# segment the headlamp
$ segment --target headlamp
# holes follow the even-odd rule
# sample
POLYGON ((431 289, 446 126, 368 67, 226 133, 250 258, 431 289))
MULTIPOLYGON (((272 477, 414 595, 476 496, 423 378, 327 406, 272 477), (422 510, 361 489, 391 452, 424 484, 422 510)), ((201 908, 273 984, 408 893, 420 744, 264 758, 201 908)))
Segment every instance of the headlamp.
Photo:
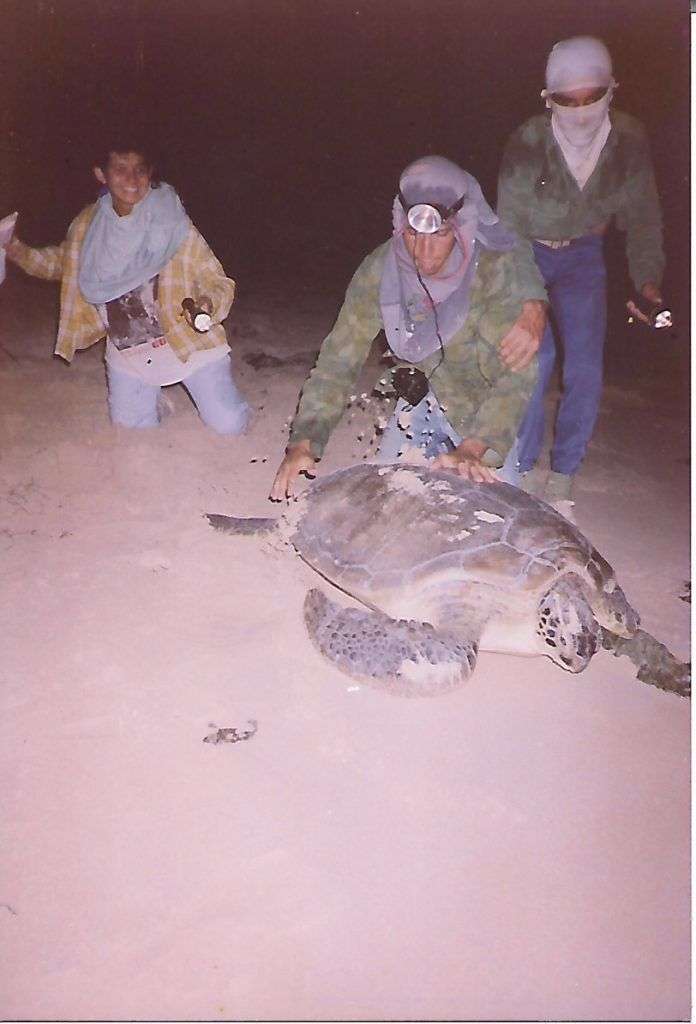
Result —
POLYGON ((465 193, 450 207, 435 203, 418 203, 409 205, 399 188, 398 198, 406 214, 409 225, 417 232, 427 234, 432 234, 438 231, 446 221, 460 210, 466 197, 465 193))

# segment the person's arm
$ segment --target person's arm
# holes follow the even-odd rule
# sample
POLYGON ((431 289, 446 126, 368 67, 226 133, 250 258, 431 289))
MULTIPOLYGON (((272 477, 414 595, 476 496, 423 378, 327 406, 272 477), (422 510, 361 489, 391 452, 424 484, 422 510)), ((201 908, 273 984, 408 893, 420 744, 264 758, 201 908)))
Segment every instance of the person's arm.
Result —
POLYGON ((520 315, 503 338, 500 344, 500 357, 503 363, 513 372, 520 372, 526 368, 538 351, 546 325, 547 317, 547 302, 537 299, 524 301, 520 315))
POLYGON ((269 497, 273 501, 279 501, 292 497, 294 490, 294 484, 298 476, 303 473, 310 477, 314 476, 314 468, 316 460, 312 452, 310 440, 303 439, 289 444, 284 457, 276 473, 269 497))
POLYGON ((466 438, 453 451, 440 454, 432 462, 433 468, 453 471, 466 478, 478 482, 495 482, 498 478, 494 468, 483 460, 487 451, 486 444, 475 438, 466 438))
POLYGON ((192 226, 190 230, 190 236, 185 242, 186 246, 185 259, 192 264, 191 276, 195 283, 196 294, 191 296, 197 304, 201 304, 211 316, 212 325, 220 324, 228 315, 235 296, 236 282, 227 276, 222 265, 198 230, 192 226))
POLYGON ((518 234, 518 243, 513 256, 516 267, 516 276, 521 292, 526 298, 519 316, 502 340, 500 346, 500 356, 505 365, 514 371, 526 368, 538 350, 546 323, 548 298, 543 279, 535 260, 529 233, 528 209, 532 199, 536 161, 533 150, 520 129, 509 140, 504 153, 498 181, 497 212, 502 222, 518 234))
POLYGON ((453 452, 441 455, 435 460, 437 467, 455 469, 463 475, 481 481, 497 479, 494 470, 502 465, 515 439, 537 379, 537 362, 535 358, 523 371, 503 370, 488 387, 480 388, 476 394, 467 382, 461 382, 456 395, 454 390, 457 378, 453 377, 453 388, 438 391, 447 416, 454 428, 462 437, 462 442, 453 452))
POLYGON ((488 394, 479 405, 471 421, 470 432, 484 443, 488 451, 496 453, 500 459, 498 465, 502 465, 516 438, 521 422, 530 400, 536 383, 538 371, 536 358, 522 371, 513 371, 507 370, 500 375, 488 394))
POLYGON ((297 411, 292 424, 286 454, 278 470, 270 496, 274 501, 292 495, 294 481, 300 472, 310 472, 314 462, 320 458, 330 435, 340 418, 355 387, 375 336, 382 327, 379 295, 382 261, 379 252, 372 254, 360 265, 349 286, 335 325, 322 344, 316 363, 302 389, 297 411))
POLYGON ((663 229, 661 209, 647 137, 643 130, 636 138, 626 174, 625 201, 616 218, 617 227, 626 231, 626 251, 630 275, 636 290, 644 294, 649 301, 660 300, 660 290, 665 262, 663 246, 663 229))
POLYGON ((444 363, 433 375, 437 396, 452 426, 463 438, 462 444, 453 453, 439 457, 438 464, 454 468, 476 479, 495 479, 492 468, 501 466, 513 443, 537 378, 537 361, 534 357, 523 370, 514 371, 502 364, 499 357, 500 342, 520 314, 524 298, 515 260, 509 252, 481 259, 475 290, 472 294, 472 316, 469 335, 466 340, 447 351, 444 363), (484 473, 478 463, 486 467, 484 473))
POLYGON ((6 248, 8 257, 30 275, 49 280, 62 280, 64 261, 66 245, 65 241, 59 245, 36 248, 27 245, 14 236, 6 248))

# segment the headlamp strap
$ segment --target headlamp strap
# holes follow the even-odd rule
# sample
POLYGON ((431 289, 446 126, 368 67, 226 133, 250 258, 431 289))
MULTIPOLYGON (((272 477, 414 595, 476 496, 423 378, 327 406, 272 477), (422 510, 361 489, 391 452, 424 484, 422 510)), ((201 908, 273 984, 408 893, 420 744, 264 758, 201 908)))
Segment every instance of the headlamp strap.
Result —
POLYGON ((408 203, 399 187, 398 194, 398 198, 407 216, 409 211, 413 206, 422 205, 429 206, 438 212, 443 222, 456 214, 461 208, 466 198, 465 192, 455 203, 448 207, 437 203, 425 203, 421 202, 415 203, 408 203))

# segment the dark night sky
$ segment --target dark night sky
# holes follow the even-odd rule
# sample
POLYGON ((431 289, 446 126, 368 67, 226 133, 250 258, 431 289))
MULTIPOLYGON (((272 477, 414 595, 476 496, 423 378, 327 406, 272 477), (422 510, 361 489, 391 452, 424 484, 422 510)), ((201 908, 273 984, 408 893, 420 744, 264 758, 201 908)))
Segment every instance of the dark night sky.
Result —
POLYGON ((477 176, 493 204, 497 169, 506 137, 519 122, 542 109, 539 97, 547 52, 557 39, 580 33, 599 34, 611 48, 620 87, 614 103, 644 119, 650 133, 666 217, 671 288, 683 300, 688 283, 689 137, 689 0, 457 0, 52 0, 4 0, 4 35, 9 54, 4 89, 10 100, 3 113, 2 212, 21 209, 21 236, 34 243, 59 242, 72 216, 96 194, 91 172, 91 146, 99 128, 124 117, 150 130, 164 152, 165 177, 179 188, 187 208, 241 287, 265 274, 309 275, 330 264, 337 295, 360 256, 389 234, 391 197, 401 168, 426 151, 450 156, 477 176))

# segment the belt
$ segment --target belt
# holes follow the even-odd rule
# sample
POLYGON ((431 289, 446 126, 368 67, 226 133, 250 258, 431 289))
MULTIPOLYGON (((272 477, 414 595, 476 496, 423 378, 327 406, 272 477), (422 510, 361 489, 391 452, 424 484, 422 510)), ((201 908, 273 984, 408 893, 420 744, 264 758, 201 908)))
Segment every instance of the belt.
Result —
POLYGON ((586 237, 586 235, 603 235, 607 226, 606 222, 588 230, 585 236, 576 236, 575 238, 556 240, 533 239, 538 243, 555 250, 568 247, 573 242, 579 239, 579 237, 586 237))
POLYGON ((576 239, 549 240, 539 239, 534 239, 534 241, 545 246, 555 250, 558 249, 568 247, 576 239))

